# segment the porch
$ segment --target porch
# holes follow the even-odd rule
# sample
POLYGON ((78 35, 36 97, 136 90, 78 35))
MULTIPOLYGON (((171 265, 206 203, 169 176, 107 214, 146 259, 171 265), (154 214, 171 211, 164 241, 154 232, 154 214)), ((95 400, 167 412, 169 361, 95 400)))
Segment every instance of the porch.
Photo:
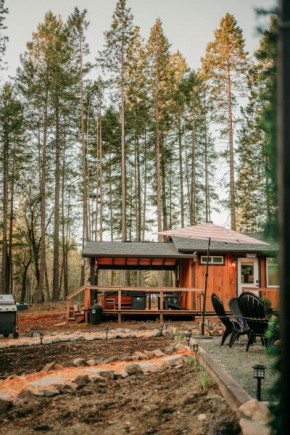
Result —
POLYGON ((133 317, 148 317, 153 316, 158 317, 161 323, 168 317, 180 318, 185 317, 193 320, 196 315, 200 315, 203 301, 204 290, 199 288, 164 287, 160 288, 152 287, 101 286, 95 285, 88 285, 81 287, 72 293, 67 297, 66 318, 68 322, 74 322, 79 323, 83 321, 88 322, 89 312, 90 307, 97 301, 103 308, 102 316, 116 316, 118 320, 118 324, 122 322, 122 316, 133 317), (123 296, 136 292, 141 292, 145 294, 146 300, 146 304, 144 309, 134 309, 126 300, 123 296), (179 298, 185 300, 191 301, 192 309, 164 309, 164 301, 172 297, 179 298), (116 293, 117 297, 111 299, 112 306, 108 307, 108 295, 116 293))

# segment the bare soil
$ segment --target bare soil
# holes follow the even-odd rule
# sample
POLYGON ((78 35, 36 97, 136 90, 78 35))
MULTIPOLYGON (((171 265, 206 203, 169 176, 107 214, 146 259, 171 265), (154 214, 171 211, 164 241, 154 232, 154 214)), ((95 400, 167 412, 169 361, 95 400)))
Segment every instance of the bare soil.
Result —
POLYGON ((186 366, 181 367, 137 377, 131 376, 123 380, 115 381, 101 381, 96 384, 90 384, 75 392, 51 398, 39 398, 27 404, 11 408, 0 422, 0 434, 11 435, 18 434, 25 435, 43 432, 64 435, 80 434, 84 435, 91 434, 117 435, 121 434, 144 435, 154 434, 175 435, 189 434, 194 435, 236 435, 240 433, 236 416, 221 396, 215 383, 210 381, 207 391, 202 391, 199 376, 199 369, 186 366))
POLYGON ((116 356, 120 359, 131 356, 136 351, 153 350, 158 349, 163 350, 173 342, 165 337, 155 337, 153 338, 144 338, 140 339, 136 338, 117 339, 113 339, 106 341, 102 340, 92 341, 61 342, 44 345, 38 345, 26 347, 0 349, 0 378, 5 378, 10 375, 22 375, 20 374, 41 370, 45 364, 53 362, 60 364, 72 363, 75 358, 94 359, 99 362, 111 356, 116 356))

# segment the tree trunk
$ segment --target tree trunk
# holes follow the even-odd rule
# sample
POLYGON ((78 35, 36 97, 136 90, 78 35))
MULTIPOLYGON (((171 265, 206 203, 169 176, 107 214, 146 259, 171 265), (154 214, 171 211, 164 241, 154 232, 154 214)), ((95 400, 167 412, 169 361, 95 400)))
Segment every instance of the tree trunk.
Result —
POLYGON ((166 193, 166 163, 164 148, 164 139, 162 136, 161 147, 161 173, 162 193, 162 205, 163 225, 163 230, 167 230, 168 228, 167 210, 166 193))
POLYGON ((3 149, 3 219, 2 242, 2 265, 1 284, 1 288, 0 293, 4 294, 9 292, 9 288, 7 288, 7 231, 8 209, 8 145, 9 140, 6 133, 5 134, 3 149))
POLYGON ((146 240, 145 239, 146 225, 146 212, 147 206, 146 208, 147 196, 147 133, 145 129, 145 135, 144 142, 145 140, 144 147, 144 185, 143 204, 143 210, 142 237, 142 241, 146 240))
POLYGON ((102 140, 102 115, 100 111, 99 120, 99 182, 100 190, 99 188, 100 202, 100 241, 104 240, 103 239, 103 171, 102 164, 103 166, 102 158, 103 160, 102 140))
MULTIPOLYGON (((24 264, 24 268, 22 276, 21 292, 20 295, 20 303, 24 303, 25 302, 26 290, 27 275, 28 269, 30 265, 32 260, 30 259, 28 263, 25 266, 24 264)), ((30 300, 26 301, 29 302, 29 301, 30 300)))
POLYGON ((53 239, 54 243, 53 266, 53 282, 52 301, 58 301, 60 296, 59 279, 59 231, 60 221, 59 217, 60 213, 60 165, 60 147, 59 114, 59 110, 58 103, 57 101, 56 110, 56 117, 55 140, 55 189, 54 212, 54 232, 53 239))
MULTIPOLYGON (((84 100, 83 77, 83 58, 82 35, 81 31, 80 29, 79 42, 79 48, 80 52, 79 59, 80 88, 81 93, 80 97, 81 107, 81 130, 82 152, 82 161, 83 183, 83 231, 82 250, 84 247, 85 242, 89 240, 88 225, 88 198, 87 185, 88 179, 87 162, 87 158, 85 140, 84 112, 84 100)), ((85 268, 83 264, 81 267, 81 285, 84 285, 85 277, 85 268)))
POLYGON ((191 165, 191 194, 190 221, 190 225, 194 225, 196 222, 196 138, 195 123, 194 118, 193 116, 192 135, 192 144, 191 165))
POLYGON ((10 207, 9 229, 9 272, 8 289, 9 287, 11 293, 14 294, 13 287, 13 237, 13 233, 14 211, 14 197, 15 175, 15 141, 13 144, 13 152, 12 173, 11 185, 10 190, 11 190, 10 207))
POLYGON ((235 185, 234 162, 234 152, 233 129, 232 106, 231 76, 229 66, 228 68, 227 87, 228 109, 228 126, 229 146, 230 168, 230 200, 231 222, 231 229, 236 231, 236 221, 235 198, 235 185))
POLYGON ((208 147, 207 128, 207 120, 205 115, 205 123, 204 127, 205 131, 205 150, 204 154, 205 174, 205 214, 206 222, 210 222, 209 203, 209 177, 208 158, 208 147))
POLYGON ((125 241, 127 236, 126 221, 126 164, 125 157, 126 159, 125 150, 125 109, 124 86, 124 44, 122 41, 121 58, 121 180, 122 202, 122 218, 121 216, 122 224, 122 241, 125 241))
POLYGON ((181 226, 183 229, 185 225, 184 220, 184 197, 183 180, 184 176, 183 175, 183 166, 182 145, 182 139, 181 122, 180 115, 179 117, 178 133, 179 141, 179 167, 180 193, 180 212, 181 222, 181 226))
POLYGON ((45 242, 46 230, 46 170, 47 141, 47 91, 46 96, 44 111, 44 122, 43 143, 43 147, 41 163, 41 171, 40 194, 40 215, 41 223, 40 246, 40 275, 39 290, 37 298, 39 304, 42 301, 44 284, 44 279, 46 259, 46 244, 45 242))

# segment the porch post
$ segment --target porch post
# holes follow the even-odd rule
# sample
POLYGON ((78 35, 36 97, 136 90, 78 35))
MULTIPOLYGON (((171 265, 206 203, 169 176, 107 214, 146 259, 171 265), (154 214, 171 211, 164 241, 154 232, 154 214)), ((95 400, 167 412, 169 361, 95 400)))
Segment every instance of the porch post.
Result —
POLYGON ((95 285, 95 269, 94 271, 95 265, 95 258, 91 258, 90 267, 90 281, 91 285, 95 285))

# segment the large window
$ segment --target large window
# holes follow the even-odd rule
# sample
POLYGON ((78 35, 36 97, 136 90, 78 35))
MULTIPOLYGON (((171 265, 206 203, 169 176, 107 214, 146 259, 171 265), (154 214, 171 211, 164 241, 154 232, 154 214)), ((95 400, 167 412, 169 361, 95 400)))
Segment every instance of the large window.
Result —
POLYGON ((266 273, 267 283, 267 287, 278 287, 279 285, 278 272, 278 262, 277 258, 270 258, 270 257, 266 259, 266 273))
MULTIPOLYGON (((209 256, 209 265, 224 265, 224 257, 222 256, 209 256)), ((206 265, 207 263, 207 256, 201 256, 200 260, 200 264, 206 265)))

